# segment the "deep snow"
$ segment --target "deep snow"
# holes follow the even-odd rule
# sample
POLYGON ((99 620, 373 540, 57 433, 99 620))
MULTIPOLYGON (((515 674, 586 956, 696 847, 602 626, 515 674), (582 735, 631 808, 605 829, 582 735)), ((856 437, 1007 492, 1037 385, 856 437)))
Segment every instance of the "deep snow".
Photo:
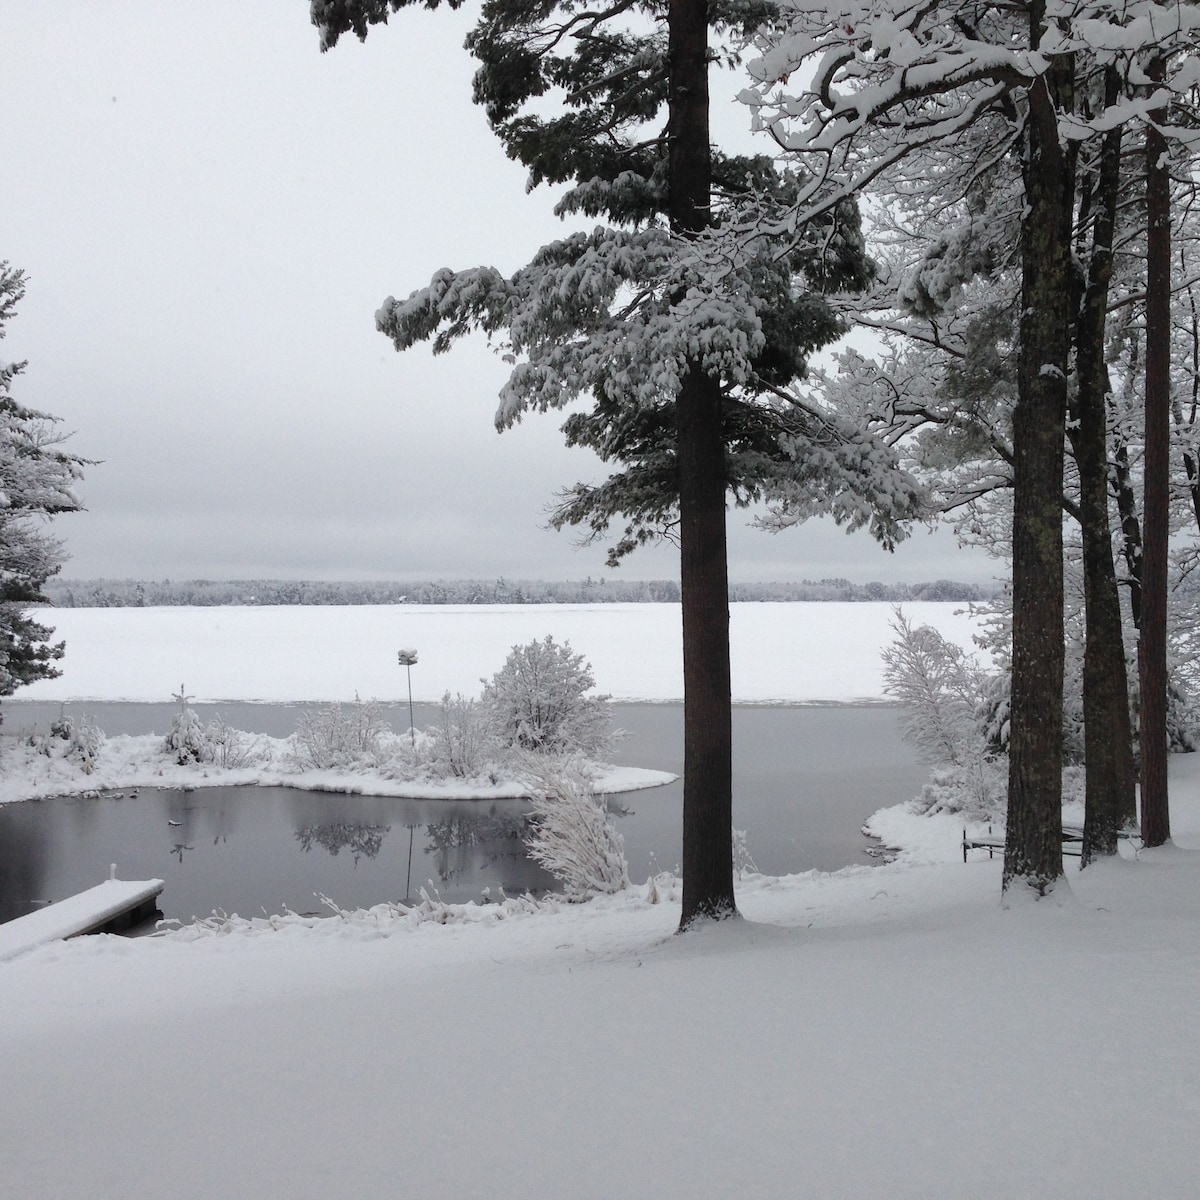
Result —
MULTIPOLYGON (((1197 1195, 1195 1133, 1200 1117, 1200 765, 1192 755, 1172 761, 1172 817, 1177 845, 1077 872, 1051 901, 999 905, 999 860, 962 863, 953 822, 890 813, 890 830, 913 848, 890 866, 740 882, 741 920, 678 938, 676 884, 659 880, 657 904, 643 883, 619 897, 533 911, 517 903, 443 912, 447 924, 386 908, 344 919, 263 921, 134 941, 105 937, 53 944, 0 966, 0 1195, 63 1200, 169 1195, 175 1198, 484 1197, 923 1197, 1189 1197, 1197 1195)), ((575 647, 600 663, 582 635, 575 647)))

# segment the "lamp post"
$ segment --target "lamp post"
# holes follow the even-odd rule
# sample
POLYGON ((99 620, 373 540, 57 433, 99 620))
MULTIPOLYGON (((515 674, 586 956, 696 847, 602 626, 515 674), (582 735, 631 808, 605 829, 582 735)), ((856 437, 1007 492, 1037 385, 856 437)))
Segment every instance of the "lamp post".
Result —
POLYGON ((410 736, 412 744, 415 749, 415 724, 413 714, 413 705, 411 683, 411 666, 417 664, 417 651, 412 648, 403 648, 398 651, 398 663, 406 668, 408 687, 408 698, 410 714, 410 736))

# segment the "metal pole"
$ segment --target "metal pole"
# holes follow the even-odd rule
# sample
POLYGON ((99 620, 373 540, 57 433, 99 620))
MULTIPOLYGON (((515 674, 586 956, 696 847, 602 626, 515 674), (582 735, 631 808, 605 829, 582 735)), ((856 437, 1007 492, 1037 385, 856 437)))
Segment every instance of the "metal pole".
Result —
POLYGON ((415 749, 415 724, 413 708, 411 681, 411 666, 417 663, 418 657, 416 649, 410 648, 404 648, 398 651, 398 658, 399 664, 405 666, 407 675, 410 718, 410 736, 413 748, 415 749))
POLYGON ((408 685, 408 696, 410 715, 410 737, 412 744, 415 750, 415 724, 413 712, 413 706, 411 682, 411 665, 406 663, 406 670, 408 685))
POLYGON ((410 843, 408 855, 408 868, 406 882, 406 893, 405 900, 408 901, 410 896, 411 874, 411 869, 413 845, 413 841, 415 826, 409 824, 410 836, 410 843))

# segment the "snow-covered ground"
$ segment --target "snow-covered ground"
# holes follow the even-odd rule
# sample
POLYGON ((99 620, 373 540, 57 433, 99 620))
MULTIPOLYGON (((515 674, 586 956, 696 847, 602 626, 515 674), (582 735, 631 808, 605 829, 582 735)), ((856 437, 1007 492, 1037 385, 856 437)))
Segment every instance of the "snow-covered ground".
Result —
MULTIPOLYGON (((997 1198, 1194 1197, 1198 1192, 1195 1132, 1200 1121, 1200 764, 1193 755, 1172 761, 1173 846, 1077 872, 1052 901, 999 906, 999 860, 960 861, 955 823, 891 814, 889 831, 912 848, 892 865, 740 882, 742 920, 677 938, 678 886, 667 879, 582 906, 510 904, 242 923, 131 942, 107 936, 47 946, 0 966, 0 1195, 51 1200, 116 1200, 163 1194, 174 1198, 519 1197, 997 1198)), ((571 629, 513 633, 507 643, 550 632, 567 637, 601 669, 601 653, 571 629)))

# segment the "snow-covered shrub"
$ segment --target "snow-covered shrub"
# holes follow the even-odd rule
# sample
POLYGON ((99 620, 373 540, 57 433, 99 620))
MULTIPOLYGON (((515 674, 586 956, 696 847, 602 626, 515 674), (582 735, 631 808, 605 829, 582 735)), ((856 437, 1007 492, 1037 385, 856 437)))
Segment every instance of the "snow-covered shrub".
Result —
POLYGON ((1168 682, 1167 709, 1167 730, 1170 753, 1191 753, 1200 748, 1200 717, 1194 697, 1183 685, 1181 681, 1171 678, 1168 682))
POLYGON ((1003 811, 1007 794, 1007 758, 992 759, 981 757, 974 761, 963 765, 940 764, 932 766, 929 780, 922 787, 921 795, 912 802, 916 811, 932 815, 939 812, 960 813, 968 816, 996 820, 1003 811))
POLYGON ((289 910, 277 915, 247 918, 214 911, 211 917, 195 920, 185 925, 176 919, 158 921, 158 931, 184 941, 210 937, 269 934, 295 928, 311 930, 317 936, 339 937, 344 926, 375 934, 415 929, 423 925, 494 924, 510 919, 560 911, 561 900, 555 895, 509 897, 502 894, 498 901, 455 903, 444 901, 432 886, 419 888, 419 903, 411 904, 385 902, 366 909, 343 909, 327 896, 317 892, 318 899, 335 915, 336 921, 316 914, 299 914, 289 910))
POLYGON ((1007 725, 997 714, 1004 705, 993 679, 969 655, 930 626, 914 626, 897 607, 892 625, 898 639, 883 651, 885 691, 903 705, 902 734, 935 769, 918 802, 928 811, 966 811, 983 815, 998 812, 1007 789, 1006 771, 995 763, 993 744, 998 724, 1007 725))
POLYGON ((603 798, 597 797, 581 762, 571 759, 550 760, 530 756, 525 769, 531 788, 531 823, 525 842, 530 856, 563 883, 566 898, 576 900, 621 891, 630 885, 623 838, 611 821, 603 798))
POLYGON ((30 743, 47 757, 54 757, 56 752, 64 758, 74 758, 79 762, 83 772, 88 775, 93 771, 100 752, 105 742, 105 735, 92 718, 86 715, 78 722, 62 708, 60 714, 51 724, 49 736, 37 735, 30 743))
POLYGON ((448 691, 443 695, 436 725, 425 733, 432 736, 432 747, 429 754, 429 764, 437 773, 462 778, 470 778, 479 774, 491 759, 495 757, 499 747, 490 730, 481 707, 474 699, 458 694, 452 699, 448 691))
POLYGON ((92 772, 106 739, 105 734, 92 717, 85 715, 74 727, 69 744, 69 752, 80 761, 83 771, 88 774, 92 772))
POLYGON ((503 746, 528 751, 556 754, 580 754, 593 758, 602 757, 612 745, 610 697, 585 695, 595 684, 590 666, 565 643, 558 646, 551 636, 522 646, 514 646, 503 668, 484 684, 481 704, 493 733, 503 746))
MULTIPOLYGON (((1173 674, 1169 674, 1167 684, 1166 709, 1166 728, 1169 753, 1191 753, 1200 748, 1200 718, 1195 701, 1190 693, 1173 674)), ((1140 704, 1140 685, 1136 661, 1130 663, 1129 672, 1132 728, 1135 758, 1140 757, 1139 736, 1140 704)))
POLYGON ((306 709, 299 715, 295 732, 291 735, 292 756, 300 769, 327 769, 354 764, 377 765, 382 738, 391 731, 374 701, 363 703, 357 694, 353 704, 345 707, 336 702, 323 709, 306 709))
POLYGON ((1011 723, 1011 675, 1007 671, 987 677, 978 712, 978 716, 988 754, 994 757, 1007 755, 1011 723))
POLYGON ((173 716, 171 728, 165 738, 165 747, 175 758, 180 765, 210 761, 212 750, 198 715, 189 706, 190 697, 186 695, 185 688, 181 685, 180 691, 172 696, 180 704, 180 711, 173 716))
POLYGON ((206 726, 204 732, 213 763, 220 768, 237 769, 251 766, 261 761, 263 756, 259 746, 259 739, 229 725, 222 714, 218 713, 206 726))
POLYGON ((758 874, 758 868, 749 851, 747 841, 747 831, 734 828, 732 837, 733 853, 733 868, 735 876, 740 879, 747 874, 758 874))

